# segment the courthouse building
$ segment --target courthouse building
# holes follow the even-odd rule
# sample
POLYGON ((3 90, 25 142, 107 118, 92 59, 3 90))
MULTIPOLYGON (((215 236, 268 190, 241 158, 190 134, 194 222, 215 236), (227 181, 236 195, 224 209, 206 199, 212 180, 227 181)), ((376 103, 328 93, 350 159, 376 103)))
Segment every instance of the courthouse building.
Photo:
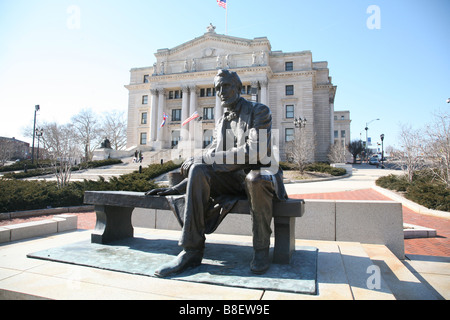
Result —
MULTIPOLYGON (((130 84, 124 86, 129 90, 127 148, 134 148, 142 150, 193 149, 199 150, 205 147, 211 142, 215 123, 224 112, 216 95, 213 81, 218 69, 228 69, 237 72, 243 84, 241 96, 247 99, 263 103, 270 107, 273 119, 272 129, 280 152, 281 160, 287 160, 288 143, 295 135, 295 130, 300 130, 312 141, 315 148, 313 161, 326 161, 329 148, 336 138, 334 127, 335 118, 334 105, 336 86, 332 84, 327 62, 314 62, 310 51, 289 52, 273 51, 269 40, 265 37, 246 39, 218 34, 211 24, 205 34, 171 49, 160 49, 155 53, 156 61, 153 66, 131 69, 130 84), (293 121, 299 118, 307 119, 304 129, 297 129, 293 121), (197 110, 199 117, 182 126, 183 121, 190 117, 197 110)), ((350 126, 348 121, 347 135, 350 136, 350 126)))

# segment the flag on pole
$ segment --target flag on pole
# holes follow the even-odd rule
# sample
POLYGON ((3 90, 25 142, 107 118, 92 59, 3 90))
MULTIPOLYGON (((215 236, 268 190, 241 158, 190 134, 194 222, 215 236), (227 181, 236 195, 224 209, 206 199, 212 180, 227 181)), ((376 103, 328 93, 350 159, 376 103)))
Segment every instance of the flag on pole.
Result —
POLYGON ((160 126, 161 129, 165 124, 166 122, 166 120, 168 117, 166 113, 164 111, 163 116, 163 120, 160 126))
POLYGON ((192 120, 199 117, 199 115, 197 111, 195 111, 192 115, 183 122, 182 125, 183 126, 192 120))
POLYGON ((218 5, 224 8, 225 10, 227 6, 226 0, 217 0, 218 5))

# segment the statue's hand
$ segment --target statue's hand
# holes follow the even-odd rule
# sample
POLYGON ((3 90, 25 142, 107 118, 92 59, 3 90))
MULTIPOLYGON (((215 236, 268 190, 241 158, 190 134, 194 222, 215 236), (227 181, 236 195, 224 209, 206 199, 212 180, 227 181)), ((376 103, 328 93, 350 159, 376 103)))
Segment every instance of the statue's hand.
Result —
POLYGON ((194 162, 194 158, 192 157, 183 162, 183 163, 180 168, 180 172, 183 177, 188 177, 188 173, 190 168, 194 162))
POLYGON ((170 195, 178 195, 180 194, 176 189, 172 188, 158 188, 150 190, 146 192, 145 191, 145 195, 157 195, 161 196, 170 195))
POLYGON ((202 156, 195 156, 197 157, 192 157, 188 159, 181 165, 180 172, 184 178, 188 177, 189 171, 192 165, 195 164, 199 164, 203 163, 203 159, 202 156))

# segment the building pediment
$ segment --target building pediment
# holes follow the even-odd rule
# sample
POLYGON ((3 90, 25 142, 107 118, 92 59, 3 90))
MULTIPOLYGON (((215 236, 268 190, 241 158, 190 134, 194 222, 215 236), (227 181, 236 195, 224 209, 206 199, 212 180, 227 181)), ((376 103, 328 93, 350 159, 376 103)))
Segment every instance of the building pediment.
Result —
POLYGON ((250 39, 241 38, 218 34, 214 32, 208 32, 201 36, 193 39, 171 49, 159 49, 155 55, 158 61, 162 59, 169 61, 190 58, 207 58, 213 56, 232 54, 252 53, 262 51, 270 52, 271 48, 269 40, 265 37, 250 39))
POLYGON ((241 38, 218 34, 212 28, 201 36, 170 49, 160 49, 154 54, 157 60, 154 66, 157 75, 168 74, 203 71, 220 68, 236 68, 246 66, 264 65, 267 64, 267 58, 271 51, 271 47, 270 43, 266 37, 250 39, 241 38))

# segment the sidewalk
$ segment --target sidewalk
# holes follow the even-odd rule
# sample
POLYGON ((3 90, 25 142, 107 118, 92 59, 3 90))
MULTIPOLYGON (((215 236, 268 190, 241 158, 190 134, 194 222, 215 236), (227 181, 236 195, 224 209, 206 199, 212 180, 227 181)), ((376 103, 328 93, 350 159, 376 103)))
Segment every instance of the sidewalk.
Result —
MULTIPOLYGON (((176 280, 152 278, 53 262, 45 262, 24 257, 27 253, 90 238, 90 231, 95 227, 96 216, 94 212, 76 213, 78 217, 78 231, 60 234, 48 237, 42 237, 0 245, 1 254, 0 265, 0 299, 20 299, 41 297, 52 299, 184 299, 217 300, 312 299, 340 299, 365 300, 404 299, 409 300, 450 299, 450 225, 450 220, 417 213, 403 205, 403 218, 406 223, 437 229, 437 238, 405 239, 406 260, 398 260, 385 246, 333 241, 296 240, 297 245, 316 246, 319 250, 318 277, 319 295, 315 296, 260 290, 252 290, 203 284, 188 283, 176 280), (369 290, 367 286, 368 268, 372 263, 380 267, 383 283, 381 291, 369 290)), ((308 199, 353 200, 392 200, 373 189, 375 179, 379 173, 369 167, 368 171, 358 170, 350 177, 340 180, 318 183, 303 183, 286 185, 290 197, 308 199)), ((179 233, 174 231, 138 228, 137 232, 164 236, 178 237, 179 233)), ((224 241, 230 240, 230 235, 213 234, 209 238, 224 241)), ((233 240, 251 243, 251 237, 233 236, 233 240)))

